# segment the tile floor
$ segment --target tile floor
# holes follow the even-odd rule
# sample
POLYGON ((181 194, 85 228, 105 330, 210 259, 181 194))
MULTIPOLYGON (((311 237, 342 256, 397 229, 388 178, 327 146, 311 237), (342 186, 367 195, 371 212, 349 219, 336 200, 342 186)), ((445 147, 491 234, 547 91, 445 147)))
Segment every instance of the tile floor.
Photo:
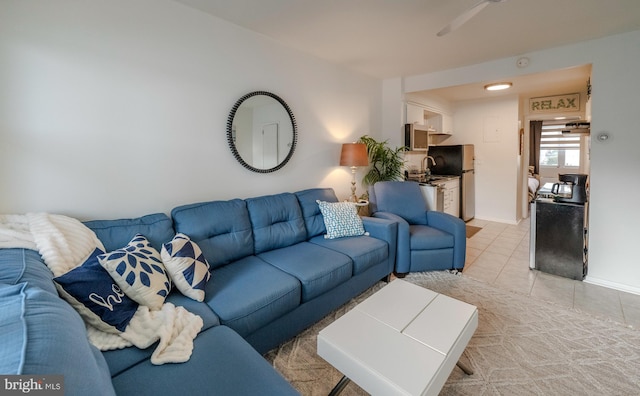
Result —
POLYGON ((467 224, 483 228, 467 240, 467 257, 463 275, 492 284, 497 287, 551 302, 588 313, 598 317, 640 328, 640 296, 529 269, 529 223, 527 219, 515 225, 473 219, 467 224))

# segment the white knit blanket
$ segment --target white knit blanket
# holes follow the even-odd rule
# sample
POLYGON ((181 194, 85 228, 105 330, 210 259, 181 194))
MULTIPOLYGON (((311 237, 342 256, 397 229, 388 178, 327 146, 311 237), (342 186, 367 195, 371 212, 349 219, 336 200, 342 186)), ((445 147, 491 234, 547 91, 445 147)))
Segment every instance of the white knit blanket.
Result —
MULTIPOLYGON (((55 276, 60 276, 82 264, 97 247, 105 249, 94 232, 75 219, 66 216, 43 213, 32 213, 25 215, 0 215, 0 248, 12 248, 16 247, 37 250, 43 258, 45 263, 55 276)), ((181 307, 177 307, 170 303, 165 303, 160 310, 152 310, 141 304, 124 332, 117 334, 103 332, 86 323, 89 341, 102 351, 133 346, 143 349, 160 340, 151 357, 152 364, 177 363, 188 361, 193 351, 193 340, 202 328, 203 322, 201 318, 181 307)))

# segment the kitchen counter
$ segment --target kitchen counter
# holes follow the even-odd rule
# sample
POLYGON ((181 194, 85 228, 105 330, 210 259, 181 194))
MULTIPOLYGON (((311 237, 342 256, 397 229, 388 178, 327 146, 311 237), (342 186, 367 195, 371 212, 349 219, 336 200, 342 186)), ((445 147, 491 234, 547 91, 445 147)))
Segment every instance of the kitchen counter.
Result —
POLYGON ((460 179, 460 176, 452 175, 432 175, 425 181, 421 182, 421 184, 440 185, 452 180, 456 180, 460 179))

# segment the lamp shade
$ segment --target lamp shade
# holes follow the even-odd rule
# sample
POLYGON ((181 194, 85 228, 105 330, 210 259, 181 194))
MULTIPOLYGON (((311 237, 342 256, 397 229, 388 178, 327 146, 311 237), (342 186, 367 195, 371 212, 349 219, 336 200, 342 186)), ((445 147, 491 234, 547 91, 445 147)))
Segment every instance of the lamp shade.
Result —
POLYGON ((340 166, 349 166, 353 167, 366 166, 370 163, 368 161, 368 156, 366 146, 364 143, 346 143, 342 145, 340 161, 340 166))

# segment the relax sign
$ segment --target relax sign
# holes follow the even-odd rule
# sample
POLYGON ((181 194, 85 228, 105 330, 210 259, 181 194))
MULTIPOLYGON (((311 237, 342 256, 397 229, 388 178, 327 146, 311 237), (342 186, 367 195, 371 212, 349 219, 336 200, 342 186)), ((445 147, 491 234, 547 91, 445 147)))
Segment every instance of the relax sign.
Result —
POLYGON ((533 98, 530 99, 530 105, 529 109, 530 113, 550 112, 567 111, 580 111, 580 96, 579 92, 574 94, 570 94, 533 98))

